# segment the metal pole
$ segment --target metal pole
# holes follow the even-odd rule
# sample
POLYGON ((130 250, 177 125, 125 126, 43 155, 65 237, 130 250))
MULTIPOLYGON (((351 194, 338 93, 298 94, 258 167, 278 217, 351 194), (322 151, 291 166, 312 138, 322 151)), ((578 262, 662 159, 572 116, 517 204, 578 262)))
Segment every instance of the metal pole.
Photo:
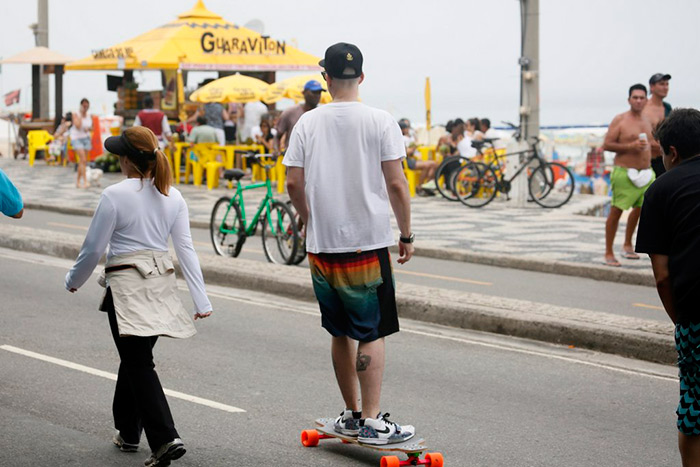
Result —
POLYGON ((522 88, 521 103, 521 121, 524 139, 539 135, 539 8, 539 0, 523 0, 524 5, 523 14, 523 38, 521 63, 521 84, 522 88))
MULTIPOLYGON (((49 47, 48 34, 49 23, 48 18, 48 0, 38 0, 38 21, 36 33, 36 46, 49 47)), ((39 115, 41 119, 49 119, 49 76, 43 72, 43 65, 40 77, 40 110, 39 115)))
MULTIPOLYGON (((521 55, 519 62, 521 69, 521 83, 520 114, 520 124, 522 141, 517 149, 525 150, 532 137, 539 135, 539 0, 520 0, 521 8, 522 39, 521 48, 521 55)), ((514 180, 512 193, 515 203, 518 207, 526 207, 528 194, 527 178, 521 175, 514 180)), ((520 163, 525 162, 522 156, 520 163)))
POLYGON ((63 65, 56 65, 55 68, 55 121, 55 128, 60 124, 63 112, 63 75, 64 69, 63 65))

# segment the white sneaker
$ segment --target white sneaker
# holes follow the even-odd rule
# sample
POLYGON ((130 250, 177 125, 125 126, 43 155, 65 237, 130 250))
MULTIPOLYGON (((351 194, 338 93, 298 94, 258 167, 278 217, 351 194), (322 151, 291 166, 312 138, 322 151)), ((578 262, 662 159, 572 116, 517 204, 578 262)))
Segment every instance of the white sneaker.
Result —
POLYGON ((376 419, 368 418, 360 421, 360 428, 358 436, 358 442, 364 444, 379 445, 383 445, 407 441, 415 435, 415 428, 410 425, 406 425, 402 426, 388 419, 389 413, 382 414, 380 413, 376 419))
POLYGON ((360 420, 361 412, 354 412, 349 409, 345 409, 335 421, 334 426, 335 431, 344 435, 355 437, 357 436, 360 428, 360 420))

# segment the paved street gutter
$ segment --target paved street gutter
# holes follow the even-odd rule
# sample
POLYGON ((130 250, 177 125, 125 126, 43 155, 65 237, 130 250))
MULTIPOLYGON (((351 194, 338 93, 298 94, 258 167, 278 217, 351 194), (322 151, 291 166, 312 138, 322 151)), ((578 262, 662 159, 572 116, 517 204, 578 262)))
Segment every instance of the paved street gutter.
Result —
MULTIPOLYGON (((416 255, 422 257, 472 263, 507 268, 563 275, 587 278, 597 280, 635 285, 656 286, 651 270, 642 271, 583 263, 534 259, 502 254, 482 253, 467 250, 451 248, 434 248, 419 244, 416 248, 416 255)), ((44 203, 26 202, 24 206, 28 209, 44 210, 72 215, 92 216, 95 210, 61 205, 55 205, 44 203)), ((209 229, 209 223, 194 220, 190 222, 192 228, 209 229)))
MULTIPOLYGON (((584 348, 672 365, 676 360, 671 324, 580 309, 556 306, 520 300, 414 285, 399 285, 397 296, 400 316, 422 321, 455 327, 509 335, 584 348)), ((303 268, 281 266, 236 258, 209 256, 199 257, 206 283, 252 290, 308 300, 314 299, 309 272, 303 268)), ((0 247, 70 259, 76 258, 83 240, 83 236, 0 223, 0 247)))

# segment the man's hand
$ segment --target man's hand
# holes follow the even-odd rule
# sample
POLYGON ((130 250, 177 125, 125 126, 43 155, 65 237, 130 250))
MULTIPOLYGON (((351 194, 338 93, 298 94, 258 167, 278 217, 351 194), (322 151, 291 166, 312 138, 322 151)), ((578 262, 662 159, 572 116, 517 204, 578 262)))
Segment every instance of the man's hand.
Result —
POLYGON ((199 312, 194 315, 194 320, 207 318, 208 317, 212 314, 212 311, 208 311, 210 312, 199 313, 199 312))
POLYGON ((648 143, 643 140, 639 139, 627 145, 629 146, 630 152, 641 152, 647 149, 647 147, 648 143))
POLYGON ((398 242, 399 250, 399 257, 397 261, 400 264, 404 264, 410 260, 414 253, 414 245, 411 243, 398 242))

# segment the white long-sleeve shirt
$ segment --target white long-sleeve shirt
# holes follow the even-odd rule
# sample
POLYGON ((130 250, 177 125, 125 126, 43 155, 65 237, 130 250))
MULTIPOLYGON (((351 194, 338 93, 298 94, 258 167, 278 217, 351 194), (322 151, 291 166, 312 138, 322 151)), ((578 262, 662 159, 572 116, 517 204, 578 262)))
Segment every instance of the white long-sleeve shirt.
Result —
POLYGON ((212 305, 207 297, 200 265, 191 238, 187 204, 178 189, 171 187, 168 196, 162 195, 153 184, 151 179, 129 178, 107 188, 103 192, 76 262, 66 276, 65 283, 66 289, 77 289, 87 281, 108 245, 107 259, 117 255, 143 250, 168 251, 168 237, 172 236, 174 248, 195 306, 195 311, 201 313, 212 311, 212 305))

